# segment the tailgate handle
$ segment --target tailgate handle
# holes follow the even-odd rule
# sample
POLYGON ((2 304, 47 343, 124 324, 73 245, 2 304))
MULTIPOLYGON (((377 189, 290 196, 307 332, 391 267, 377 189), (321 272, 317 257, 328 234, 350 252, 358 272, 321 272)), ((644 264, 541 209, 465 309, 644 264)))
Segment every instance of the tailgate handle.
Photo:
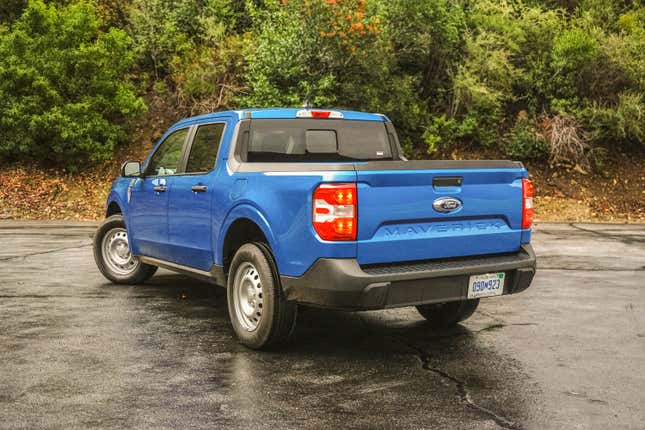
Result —
POLYGON ((457 187, 461 186, 463 181, 463 177, 456 177, 458 176, 450 177, 433 177, 433 187, 457 187))

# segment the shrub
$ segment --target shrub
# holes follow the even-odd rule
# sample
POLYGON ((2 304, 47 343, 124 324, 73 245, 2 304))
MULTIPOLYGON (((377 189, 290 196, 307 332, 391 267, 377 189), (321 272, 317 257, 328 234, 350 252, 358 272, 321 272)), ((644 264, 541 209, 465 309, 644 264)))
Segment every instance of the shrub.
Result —
POLYGON ((617 104, 610 106, 597 103, 593 103, 589 106, 578 111, 578 115, 585 124, 586 129, 590 131, 591 139, 598 144, 618 143, 625 142, 631 144, 645 145, 645 104, 643 98, 643 94, 626 92, 619 95, 617 104))
POLYGON ((6 159, 30 158, 50 162, 73 169, 87 162, 105 160, 111 156, 113 148, 123 135, 119 120, 135 115, 143 110, 145 105, 135 94, 126 74, 134 59, 130 49, 130 39, 124 31, 114 29, 104 32, 100 31, 101 22, 91 3, 83 1, 66 6, 47 5, 41 0, 31 0, 20 18, 4 33, 0 33, 0 127, 3 131, 3 137, 0 141, 0 156, 6 159))
POLYGON ((192 47, 191 41, 186 31, 180 27, 178 16, 186 2, 185 0, 176 4, 163 0, 134 0, 130 12, 130 25, 138 56, 144 70, 152 70, 155 81, 166 76, 171 62, 179 53, 189 51, 192 47))
POLYGON ((508 155, 512 157, 516 157, 522 159, 545 159, 549 154, 549 148, 543 136, 538 131, 534 123, 529 120, 525 112, 521 112, 514 125, 504 138, 505 150, 508 155))
POLYGON ((500 145, 500 132, 507 107, 514 99, 513 89, 522 72, 514 63, 513 59, 519 48, 519 42, 524 39, 523 30, 515 24, 516 12, 512 3, 504 1, 484 1, 475 3, 469 17, 470 31, 465 35, 464 56, 453 77, 452 88, 453 95, 450 108, 451 116, 463 123, 461 135, 470 128, 470 138, 481 145, 492 147, 500 145))
POLYGON ((171 79, 175 87, 175 92, 178 104, 181 110, 189 112, 193 114, 209 112, 236 107, 235 97, 244 89, 241 80, 243 64, 242 49, 245 41, 244 37, 233 35, 212 46, 201 45, 177 58, 171 66, 171 79))
POLYGON ((501 150, 513 157, 563 159, 585 164, 585 158, 602 159, 603 148, 634 148, 644 143, 643 112, 645 88, 645 8, 641 2, 576 1, 450 0, 34 0, 23 15, 28 0, 2 0, 0 7, 0 126, 3 133, 0 156, 10 158, 50 156, 65 164, 68 154, 85 161, 105 159, 122 134, 119 124, 143 108, 129 82, 130 75, 140 86, 161 96, 180 115, 238 107, 301 106, 308 97, 313 105, 383 112, 395 121, 403 147, 413 156, 426 156, 441 148, 462 142, 501 150))
POLYGON ((553 76, 550 87, 552 92, 552 96, 573 99, 586 95, 590 88, 591 77, 594 73, 593 66, 598 56, 600 48, 592 29, 585 29, 577 27, 572 27, 557 35, 554 41, 551 56, 551 66, 553 70, 553 76))
POLYGON ((450 73, 459 63, 462 55, 463 37, 466 26, 465 12, 459 3, 448 0, 391 0, 382 2, 382 10, 379 14, 386 36, 390 39, 398 66, 407 74, 418 77, 417 85, 421 98, 428 99, 430 106, 441 109, 447 104, 451 81, 450 73))
POLYGON ((0 23, 10 23, 14 21, 21 13, 26 4, 26 0, 3 0, 0 4, 0 23))
POLYGON ((458 126, 457 122, 453 119, 449 119, 444 115, 432 117, 430 124, 422 135, 422 138, 427 146, 426 150, 427 154, 434 154, 439 148, 439 144, 449 144, 454 142, 456 137, 456 130, 458 126))
POLYGON ((561 115, 557 115, 552 117, 544 117, 540 124, 540 132, 544 139, 548 147, 549 157, 549 162, 553 164, 577 164, 583 167, 589 166, 586 151, 589 147, 587 142, 588 138, 583 130, 579 121, 575 118, 571 116, 561 115))
POLYGON ((245 55, 248 64, 245 73, 248 93, 238 98, 240 105, 261 107, 272 106, 301 106, 308 97, 315 107, 332 106, 381 112, 390 115, 395 120, 404 144, 424 124, 426 111, 415 90, 417 82, 414 77, 401 74, 397 66, 392 47, 381 26, 377 9, 363 0, 350 0, 333 2, 324 0, 295 0, 267 6, 267 10, 253 9, 254 43, 248 43, 245 55))

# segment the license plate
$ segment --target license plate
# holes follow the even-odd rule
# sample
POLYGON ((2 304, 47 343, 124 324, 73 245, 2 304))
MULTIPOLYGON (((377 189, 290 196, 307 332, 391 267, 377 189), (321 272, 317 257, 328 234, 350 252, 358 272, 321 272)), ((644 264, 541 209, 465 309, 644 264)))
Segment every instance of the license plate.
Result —
POLYGON ((470 276, 468 286, 468 293, 467 297, 470 299, 486 297, 498 296, 503 294, 503 290, 505 278, 505 274, 503 271, 498 273, 492 273, 470 276))

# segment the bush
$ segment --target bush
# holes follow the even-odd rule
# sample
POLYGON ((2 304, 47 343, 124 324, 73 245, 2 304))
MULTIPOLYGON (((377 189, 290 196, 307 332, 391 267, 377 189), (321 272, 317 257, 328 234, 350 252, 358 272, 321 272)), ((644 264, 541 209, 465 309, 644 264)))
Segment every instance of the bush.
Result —
POLYGON ((580 122, 574 117, 563 115, 557 115, 552 117, 544 117, 540 124, 540 132, 548 146, 549 160, 550 164, 578 164, 583 167, 587 167, 589 163, 586 151, 589 147, 588 142, 588 138, 581 126, 580 122))
POLYGON ((509 156, 524 159, 545 159, 549 154, 549 148, 543 136, 538 131, 534 123, 529 120, 525 112, 521 112, 514 125, 505 137, 505 151, 509 156))
POLYGON ((171 61, 180 53, 192 50, 192 44, 186 29, 181 28, 178 16, 181 12, 182 6, 186 5, 186 0, 176 4, 163 0, 134 0, 130 12, 131 31, 136 48, 143 70, 151 70, 153 74, 153 79, 158 80, 164 77, 168 72, 171 61))
POLYGON ((461 4, 448 0, 391 0, 384 1, 379 15, 387 38, 391 41, 397 64, 404 73, 416 77, 417 90, 423 99, 428 99, 429 106, 440 109, 447 104, 451 84, 450 73, 460 62, 463 43, 463 35, 466 28, 465 14, 461 4))
POLYGON ((449 115, 462 123, 460 135, 471 139, 481 145, 491 147, 500 145, 500 133, 507 107, 514 99, 513 91, 515 82, 520 78, 521 70, 513 63, 514 56, 519 48, 518 42, 524 39, 522 29, 515 24, 516 15, 512 5, 504 1, 485 1, 474 4, 469 16, 470 29, 464 36, 464 56, 457 67, 452 80, 452 97, 449 115))
POLYGON ((129 76, 145 91, 157 92, 178 116, 239 107, 300 106, 309 98, 314 106, 344 108, 385 113, 395 121, 403 147, 413 156, 426 157, 452 145, 465 143, 495 149, 514 157, 584 164, 587 158, 599 161, 608 150, 641 148, 645 138, 643 113, 645 88, 645 8, 641 2, 585 1, 452 0, 37 0, 3 0, 0 11, 0 126, 5 137, 0 143, 0 157, 9 158, 50 156, 53 162, 67 164, 69 155, 84 162, 105 159, 122 134, 119 124, 143 108, 129 82, 129 76))
POLYGON ((253 13, 254 43, 248 43, 245 55, 248 65, 245 71, 248 93, 239 98, 239 104, 245 106, 301 106, 309 97, 313 106, 324 107, 337 107, 382 112, 395 118, 403 141, 416 134, 425 121, 426 109, 414 89, 417 83, 414 77, 401 74, 397 66, 393 49, 381 26, 377 8, 367 7, 365 0, 352 0, 333 2, 322 0, 295 0, 269 6, 267 10, 254 9, 253 13))
POLYGON ((589 106, 578 111, 578 115, 584 123, 586 129, 590 131, 591 139, 598 145, 624 143, 645 145, 645 105, 642 94, 636 93, 623 93, 618 96, 617 105, 609 106, 593 103, 589 106))
POLYGON ((0 23, 11 23, 19 16, 26 4, 26 0, 3 0, 0 4, 0 23))
POLYGON ((136 44, 142 70, 146 72, 152 71, 154 80, 166 79, 167 75, 177 70, 177 66, 182 59, 199 57, 203 61, 204 50, 217 48, 228 35, 236 33, 248 24, 248 14, 245 10, 245 3, 233 0, 132 0, 129 19, 130 31, 136 44))
POLYGON ((171 80, 175 87, 175 92, 178 104, 181 110, 193 114, 209 112, 236 107, 235 97, 243 90, 241 80, 243 64, 242 49, 246 38, 233 35, 228 37, 211 47, 202 45, 185 53, 174 61, 171 67, 171 80))
POLYGON ((124 135, 118 120, 136 115, 146 107, 135 94, 126 74, 134 59, 130 48, 131 42, 125 31, 114 29, 104 32, 100 31, 101 23, 91 3, 83 1, 64 6, 47 5, 41 0, 31 0, 23 13, 7 32, 0 34, 0 127, 3 131, 3 138, 0 142, 0 156, 6 159, 21 159, 28 158, 50 162, 73 169, 87 162, 109 159, 115 145, 124 135))

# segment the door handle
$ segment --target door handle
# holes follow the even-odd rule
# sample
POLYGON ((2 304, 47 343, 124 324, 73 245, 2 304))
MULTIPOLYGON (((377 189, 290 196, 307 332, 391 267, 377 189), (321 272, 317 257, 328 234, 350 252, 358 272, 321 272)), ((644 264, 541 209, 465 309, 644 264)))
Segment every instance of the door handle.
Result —
POLYGON ((207 186, 203 185, 193 185, 191 189, 192 189, 193 192, 203 192, 207 191, 207 186))
POLYGON ((167 189, 167 187, 165 186, 154 186, 153 189, 156 192, 165 192, 167 189))

